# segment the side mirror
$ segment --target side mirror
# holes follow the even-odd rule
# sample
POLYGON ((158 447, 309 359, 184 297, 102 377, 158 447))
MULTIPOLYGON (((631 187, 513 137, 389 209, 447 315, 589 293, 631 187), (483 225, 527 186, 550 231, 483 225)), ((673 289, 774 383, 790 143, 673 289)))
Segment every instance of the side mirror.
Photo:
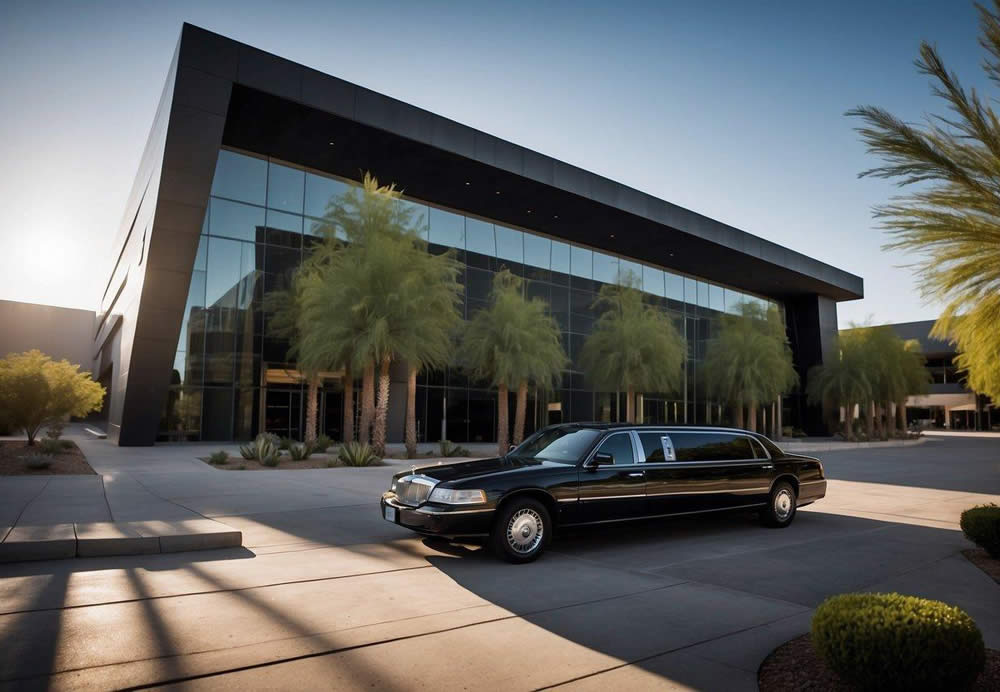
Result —
POLYGON ((510 452, 515 450, 516 446, 517 445, 511 444, 509 447, 508 451, 510 452))
POLYGON ((593 458, 590 465, 593 468, 605 465, 614 465, 614 459, 613 455, 599 452, 593 458))

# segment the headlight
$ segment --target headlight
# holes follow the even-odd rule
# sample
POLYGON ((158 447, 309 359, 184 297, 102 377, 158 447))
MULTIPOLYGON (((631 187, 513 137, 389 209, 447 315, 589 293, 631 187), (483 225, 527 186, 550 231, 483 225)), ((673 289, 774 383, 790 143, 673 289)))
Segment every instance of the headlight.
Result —
POLYGON ((435 487, 432 491, 428 499, 431 502, 456 505, 475 504, 486 503, 485 491, 480 490, 452 489, 447 488, 435 487))

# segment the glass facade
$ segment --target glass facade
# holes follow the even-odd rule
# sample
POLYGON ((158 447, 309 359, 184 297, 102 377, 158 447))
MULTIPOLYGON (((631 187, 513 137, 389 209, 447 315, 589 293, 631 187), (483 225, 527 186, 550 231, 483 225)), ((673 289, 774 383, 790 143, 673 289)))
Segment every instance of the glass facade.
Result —
MULTIPOLYGON (((288 343, 268 336, 262 306, 265 294, 288 286, 291 274, 316 242, 325 215, 353 183, 258 156, 223 149, 219 156, 178 342, 170 390, 160 428, 160 440, 244 440, 263 430, 300 437, 305 406, 304 383, 288 357, 288 343)), ((466 287, 462 309, 466 319, 487 304, 494 274, 504 267, 524 278, 525 295, 545 299, 562 331, 563 345, 571 362, 558 390, 531 396, 528 407, 528 431, 556 421, 617 420, 625 414, 622 393, 592 391, 578 365, 579 354, 597 315, 592 307, 601 286, 629 276, 645 292, 648 302, 667 313, 689 344, 683 391, 663 394, 645 393, 637 407, 643 422, 718 423, 718 407, 700 392, 699 366, 719 315, 749 300, 768 307, 773 301, 625 258, 491 221, 407 199, 424 231, 432 253, 454 249, 465 267, 459 281, 466 287)), ((496 393, 452 367, 419 375, 417 398, 418 438, 436 442, 443 434, 455 441, 493 441, 496 434, 496 393)), ((341 435, 342 373, 326 373, 320 398, 320 429, 336 439, 341 435)))

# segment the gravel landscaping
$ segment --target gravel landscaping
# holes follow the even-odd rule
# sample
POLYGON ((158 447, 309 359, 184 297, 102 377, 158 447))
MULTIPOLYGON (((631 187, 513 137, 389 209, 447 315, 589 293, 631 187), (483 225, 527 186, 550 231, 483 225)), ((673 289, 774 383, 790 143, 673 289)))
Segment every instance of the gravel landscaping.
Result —
POLYGON ((28 463, 20 457, 28 455, 42 454, 39 444, 29 447, 25 440, 2 440, 0 444, 0 476, 19 475, 95 475, 95 472, 87 461, 85 456, 75 443, 66 440, 66 448, 56 454, 50 455, 45 455, 45 459, 51 462, 46 468, 29 468, 28 463))
POLYGON ((985 550, 977 548, 962 551, 963 555, 971 562, 988 575, 1000 585, 1000 560, 991 557, 985 550))
MULTIPOLYGON (((200 460, 220 470, 235 471, 256 471, 289 470, 328 468, 335 468, 344 466, 337 458, 336 454, 326 453, 314 454, 305 460, 294 461, 287 453, 283 453, 277 466, 266 466, 255 460, 248 460, 241 457, 228 457, 228 461, 224 464, 209 464, 209 457, 199 457, 200 460)), ((372 466, 378 466, 385 465, 383 461, 372 466)))
MULTIPOLYGON (((837 676, 818 655, 812 646, 810 634, 806 634, 791 640, 771 652, 761 665, 758 672, 758 683, 760 692, 796 692, 800 691, 829 692, 852 692, 853 688, 837 676)), ((985 669, 971 689, 974 692, 986 692, 1000 689, 1000 651, 987 648, 985 669)))

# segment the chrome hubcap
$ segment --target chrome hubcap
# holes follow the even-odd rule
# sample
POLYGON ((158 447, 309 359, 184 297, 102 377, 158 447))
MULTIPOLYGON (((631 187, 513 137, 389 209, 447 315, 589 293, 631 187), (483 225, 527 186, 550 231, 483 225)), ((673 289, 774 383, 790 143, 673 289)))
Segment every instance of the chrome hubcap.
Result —
POLYGON ((783 521, 789 517, 794 507, 794 500, 791 492, 786 489, 781 489, 776 495, 774 501, 774 511, 777 518, 783 521))
POLYGON ((506 534, 509 546, 515 551, 522 554, 526 554, 535 550, 542 541, 543 533, 543 525, 540 515, 532 509, 524 508, 516 512, 509 521, 506 534))

